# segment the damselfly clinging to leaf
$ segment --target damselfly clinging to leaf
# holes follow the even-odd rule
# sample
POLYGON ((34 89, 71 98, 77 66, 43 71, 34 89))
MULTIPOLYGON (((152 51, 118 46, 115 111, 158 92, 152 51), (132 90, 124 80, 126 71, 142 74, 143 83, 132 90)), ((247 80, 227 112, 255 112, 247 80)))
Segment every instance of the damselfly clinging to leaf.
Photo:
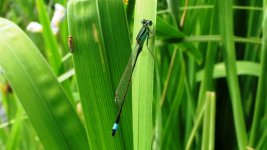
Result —
POLYGON ((117 130, 118 130, 120 117, 124 103, 130 83, 132 75, 134 69, 139 55, 142 50, 145 39, 148 43, 149 36, 151 32, 150 28, 148 28, 152 25, 152 21, 143 19, 141 22, 142 23, 142 27, 137 35, 136 40, 136 44, 135 48, 132 53, 129 59, 128 63, 121 79, 120 80, 118 87, 116 91, 115 98, 115 102, 118 103, 119 109, 117 116, 112 129, 112 136, 114 136, 117 130))

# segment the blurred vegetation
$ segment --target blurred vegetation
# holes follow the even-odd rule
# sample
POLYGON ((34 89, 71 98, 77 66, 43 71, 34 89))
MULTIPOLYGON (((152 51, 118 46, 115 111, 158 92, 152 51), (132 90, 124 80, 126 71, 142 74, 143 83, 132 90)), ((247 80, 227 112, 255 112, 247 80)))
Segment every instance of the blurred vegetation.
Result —
POLYGON ((37 0, 0 0, 0 136, 0 149, 18 149, 22 150, 49 149, 161 149, 250 149, 262 150, 267 149, 267 80, 267 37, 267 0, 144 0, 37 0), (131 85, 127 95, 118 132, 115 137, 111 137, 111 131, 118 109, 114 101, 115 92, 136 41, 136 36, 141 27, 141 19, 153 20, 152 37, 145 43, 134 70, 131 85), (30 22, 34 22, 42 28, 36 33, 29 29, 30 22), (70 53, 69 43, 74 52, 70 53), (59 3, 62 7, 54 5, 59 3))

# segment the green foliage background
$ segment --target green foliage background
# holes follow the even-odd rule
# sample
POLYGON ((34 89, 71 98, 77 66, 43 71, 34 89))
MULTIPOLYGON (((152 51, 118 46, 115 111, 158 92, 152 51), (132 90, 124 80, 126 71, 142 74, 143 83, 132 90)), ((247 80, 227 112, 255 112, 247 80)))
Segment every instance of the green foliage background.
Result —
POLYGON ((0 0, 0 101, 0 149, 19 149, 23 150, 42 149, 134 149, 142 150, 153 149, 267 149, 267 97, 266 93, 267 85, 267 64, 266 29, 267 1, 220 0, 130 0, 126 1, 118 0, 53 0, 29 0, 25 1, 15 0, 0 0), (140 21, 145 18, 153 21, 153 36, 144 47, 139 57, 133 74, 131 87, 128 92, 120 123, 120 127, 116 136, 111 137, 111 130, 118 109, 114 101, 114 97, 116 89, 135 43, 135 38, 141 27, 140 21), (55 3, 59 3, 66 8, 66 16, 59 25, 59 32, 54 36, 51 27, 51 20, 53 16, 55 3), (33 33, 26 30, 27 25, 33 21, 41 23, 43 29, 41 33, 33 33), (69 53, 68 42, 68 36, 72 37, 73 53, 69 53))

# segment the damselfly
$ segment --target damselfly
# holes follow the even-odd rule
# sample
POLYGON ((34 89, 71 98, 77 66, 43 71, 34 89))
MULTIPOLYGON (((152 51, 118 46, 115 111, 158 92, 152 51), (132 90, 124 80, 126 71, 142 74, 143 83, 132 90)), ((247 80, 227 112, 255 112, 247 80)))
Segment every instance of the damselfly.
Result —
POLYGON ((149 36, 151 32, 149 28, 152 24, 152 21, 143 19, 141 22, 142 23, 142 27, 139 32, 136 38, 136 44, 135 48, 132 53, 129 59, 128 63, 121 79, 119 83, 118 87, 116 91, 115 98, 115 102, 118 103, 119 109, 115 122, 112 129, 112 136, 114 136, 119 126, 119 122, 122 110, 127 93, 130 83, 132 75, 134 69, 139 55, 142 50, 145 39, 148 43, 149 36))

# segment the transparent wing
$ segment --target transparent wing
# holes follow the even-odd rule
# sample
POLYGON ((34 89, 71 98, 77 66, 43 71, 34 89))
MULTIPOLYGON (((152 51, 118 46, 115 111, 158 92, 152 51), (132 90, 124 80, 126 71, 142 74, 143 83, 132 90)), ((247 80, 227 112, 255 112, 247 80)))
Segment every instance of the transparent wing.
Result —
POLYGON ((139 54, 142 48, 143 47, 137 44, 130 57, 127 65, 121 78, 115 94, 115 101, 119 107, 122 107, 123 103, 124 99, 125 100, 129 86, 130 86, 131 79, 134 68, 139 54))

